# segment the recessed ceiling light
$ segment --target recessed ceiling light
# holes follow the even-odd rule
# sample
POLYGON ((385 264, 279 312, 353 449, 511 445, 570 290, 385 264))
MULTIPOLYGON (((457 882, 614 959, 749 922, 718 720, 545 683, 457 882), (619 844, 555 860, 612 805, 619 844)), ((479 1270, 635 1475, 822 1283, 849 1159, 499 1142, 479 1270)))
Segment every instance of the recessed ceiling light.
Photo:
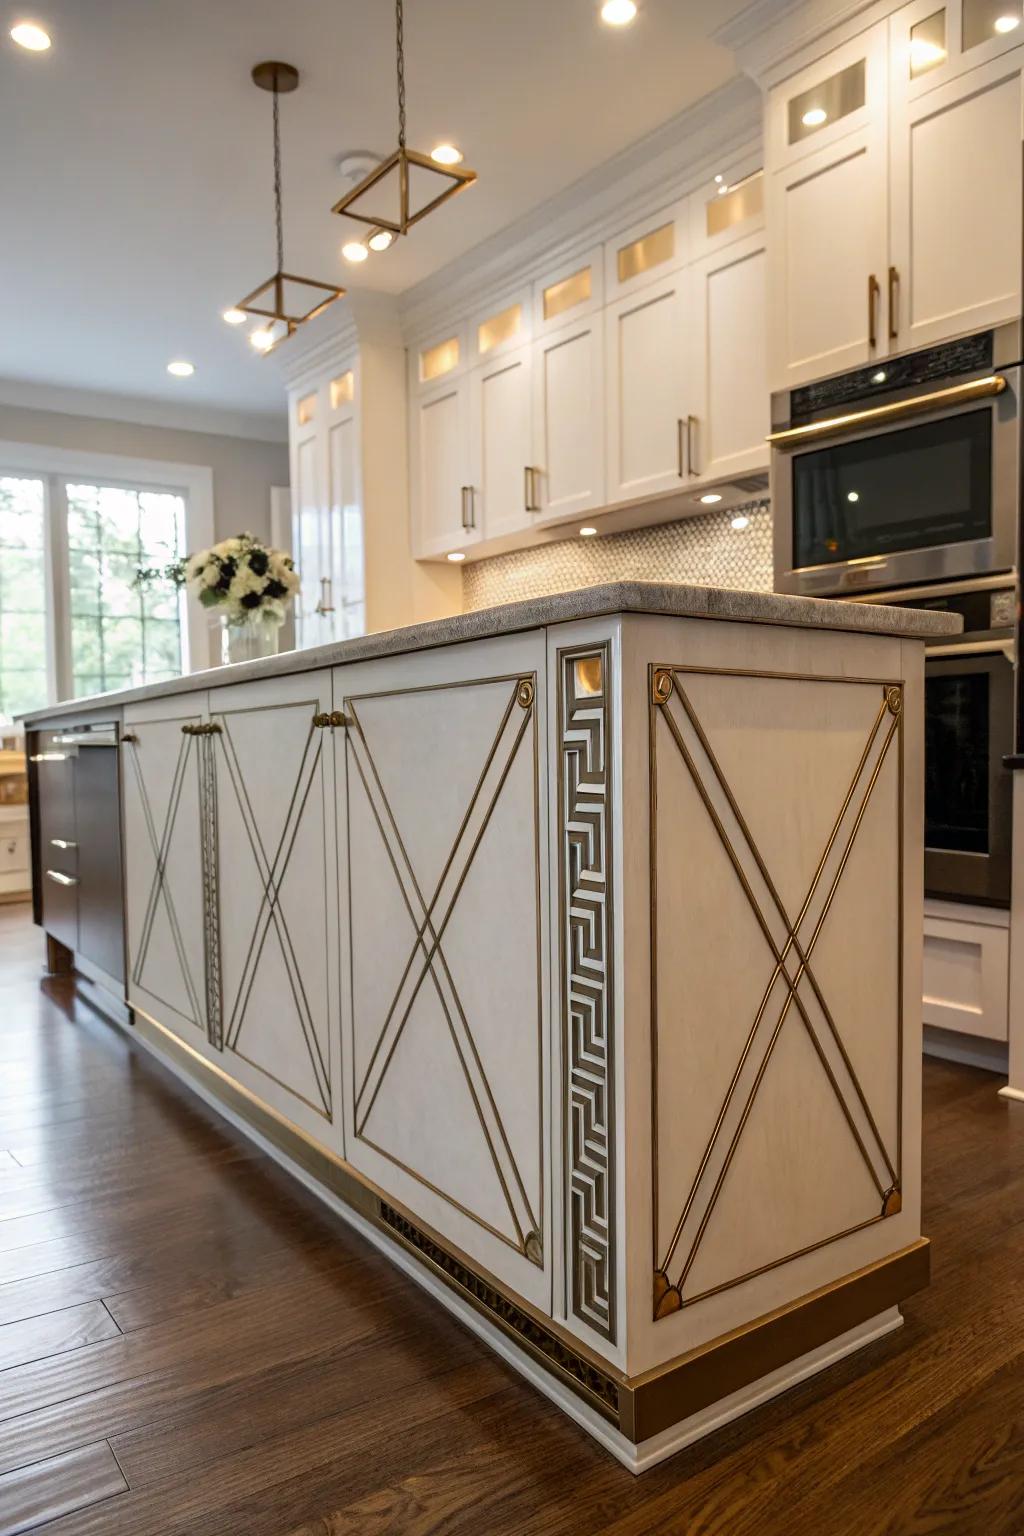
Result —
POLYGON ((174 360, 168 363, 167 368, 168 373, 176 377, 185 378, 192 376, 195 371, 194 363, 184 360, 174 360))
POLYGON ((731 519, 731 528, 736 531, 742 531, 748 527, 750 520, 748 516, 740 514, 731 519))
POLYGON ((617 27, 628 25, 635 19, 637 12, 637 5, 634 0, 604 0, 600 11, 601 18, 606 24, 617 27))
POLYGON ((724 178, 721 173, 717 173, 714 177, 714 181, 719 184, 723 182, 724 178))
POLYGON ((395 237, 391 231, 387 230, 377 230, 369 236, 367 243, 372 250, 377 251, 382 251, 388 249, 393 242, 395 237))
POLYGON ((581 537, 586 537, 595 536, 598 532, 597 528, 590 526, 587 526, 580 528, 579 533, 581 537))
POLYGON ((464 552, 458 551, 450 552, 447 556, 448 561, 455 563, 461 562, 465 560, 465 556, 464 552))
POLYGON ((358 263, 368 259, 368 248, 360 241, 350 241, 343 245, 341 254, 348 262, 358 263))
POLYGON ((809 127, 817 127, 824 123, 827 119, 828 115, 826 110, 820 107, 816 107, 810 109, 804 113, 801 120, 804 126, 809 127))
POLYGON ((258 352, 267 352, 274 344, 274 337, 270 328, 262 327, 253 331, 248 338, 251 344, 258 352))
POLYGON ((852 490, 847 493, 847 500, 852 503, 855 503, 859 501, 859 494, 856 490, 852 490))
POLYGON ((723 183, 718 186, 717 190, 719 195, 727 194, 730 190, 729 184, 723 183))
POLYGON ((722 494, 714 492, 710 492, 704 494, 699 497, 700 504, 709 505, 716 504, 722 500, 722 494))
POLYGON ((1008 33, 1016 29, 1020 24, 1021 20, 1020 16, 1007 14, 997 18, 994 23, 994 30, 998 33, 1003 34, 1008 33))
POLYGON ((451 143, 442 143, 435 146, 430 153, 430 158, 438 164, 447 166, 461 163, 464 157, 461 151, 451 143))
POLYGON ((223 312, 222 318, 230 325, 235 326, 245 322, 247 317, 244 311, 236 307, 231 307, 223 312))
POLYGON ((40 52, 48 50, 51 45, 51 39, 48 33, 39 25, 28 22, 16 24, 10 31, 11 39, 26 50, 40 52))

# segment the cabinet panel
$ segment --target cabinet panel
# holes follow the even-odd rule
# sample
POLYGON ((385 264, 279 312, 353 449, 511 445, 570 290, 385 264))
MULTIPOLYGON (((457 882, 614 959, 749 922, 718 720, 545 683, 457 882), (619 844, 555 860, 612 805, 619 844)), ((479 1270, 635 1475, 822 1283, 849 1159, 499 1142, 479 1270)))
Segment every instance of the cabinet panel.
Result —
POLYGON ((608 501, 630 500, 679 487, 689 479, 685 458, 687 328, 686 275, 681 273, 614 304, 606 312, 608 501))
POLYGON ((884 134, 887 97, 888 22, 881 21, 813 62, 772 89, 768 99, 766 125, 769 165, 773 171, 803 158, 833 151, 843 137, 874 127, 884 134))
POLYGON ((319 445, 315 431, 307 428, 294 442, 292 466, 295 563, 301 575, 302 587, 296 601, 296 641, 299 649, 329 642, 331 635, 329 616, 322 613, 324 584, 330 577, 330 521, 325 513, 319 445))
POLYGON ((605 498, 604 469, 604 339, 602 315, 592 312, 557 330, 543 334, 534 346, 533 383, 533 456, 539 523, 578 515, 603 505, 605 498))
POLYGON ((458 376, 412 399, 413 513, 417 555, 422 558, 448 553, 478 540, 480 536, 470 491, 468 395, 468 380, 458 376))
POLYGON ((768 461, 769 395, 767 372, 766 245, 763 231, 722 250, 698 265, 695 274, 694 342, 695 346, 694 377, 698 398, 694 468, 705 481, 767 468, 768 461))
POLYGON ((911 348, 1017 317, 1021 308, 1022 189, 1021 185, 1022 123, 1021 77, 1018 51, 923 94, 894 101, 891 131, 891 208, 894 348, 911 348))
POLYGON ((886 173, 882 125, 873 124, 860 132, 849 134, 819 154, 804 158, 774 174, 769 192, 770 262, 769 266, 770 370, 772 388, 782 388, 865 363, 887 352, 883 295, 887 266, 885 204, 886 173))
POLYGON ((689 255, 689 222, 691 215, 689 199, 684 198, 654 213, 623 230, 605 243, 605 294, 611 300, 654 283, 662 283, 668 274, 684 265, 689 255))
POLYGON ((430 653, 342 669, 335 674, 335 699, 350 720, 339 761, 339 819, 342 851, 343 963, 352 970, 344 991, 348 1160, 425 1223, 538 1306, 551 1306, 551 1279, 546 1157, 548 1060, 545 857, 543 635, 530 635, 447 653, 430 653))
POLYGON ((124 835, 125 907, 129 967, 127 1000, 192 1045, 205 1041, 207 1026, 203 880, 199 786, 199 737, 184 729, 205 722, 206 694, 198 693, 126 707, 122 770, 124 835))
POLYGON ((532 523, 528 470, 531 463, 531 354, 528 346, 511 351, 501 351, 494 361, 481 365, 472 373, 470 412, 473 454, 471 481, 475 491, 477 520, 485 538, 492 538, 519 531, 532 523))
POLYGON ((1005 913, 979 913, 983 921, 966 921, 942 915, 941 904, 932 902, 924 917, 923 1023, 983 1038, 1006 1041, 1008 1032, 1009 934, 1005 913))
POLYGON ((314 726, 314 717, 331 712, 330 673, 323 671, 218 689, 211 696, 211 724, 218 730, 208 739, 215 777, 219 988, 224 1070, 313 1138, 340 1153, 342 1149, 333 805, 332 730, 314 726))
POLYGON ((328 429, 329 502, 332 537, 330 581, 326 594, 333 609, 333 637, 342 640, 365 632, 365 588, 363 562, 363 527, 360 489, 357 416, 352 412, 333 420, 328 429))

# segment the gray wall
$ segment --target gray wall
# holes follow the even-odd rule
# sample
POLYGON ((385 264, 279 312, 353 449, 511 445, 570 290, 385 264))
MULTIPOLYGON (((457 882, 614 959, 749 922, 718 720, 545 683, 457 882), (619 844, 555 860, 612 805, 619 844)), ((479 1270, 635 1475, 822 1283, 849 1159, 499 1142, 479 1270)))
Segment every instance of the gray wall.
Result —
POLYGON ((289 485, 288 444, 145 425, 24 407, 0 404, 0 440, 67 449, 77 449, 210 467, 213 477, 215 537, 219 539, 247 530, 267 540, 270 536, 270 488, 289 485))

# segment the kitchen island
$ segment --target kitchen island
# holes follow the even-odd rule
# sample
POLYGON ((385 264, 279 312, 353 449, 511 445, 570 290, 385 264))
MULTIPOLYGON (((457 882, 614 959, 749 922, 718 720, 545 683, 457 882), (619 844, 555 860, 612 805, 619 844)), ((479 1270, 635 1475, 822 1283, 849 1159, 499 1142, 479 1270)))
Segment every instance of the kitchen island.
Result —
MULTIPOLYGON (((50 773, 63 774, 90 728, 117 729, 124 887, 124 1026, 211 1103, 258 1140, 635 1471, 900 1325, 899 1302, 928 1282, 928 1247, 920 1232, 920 1134, 923 641, 958 627, 949 615, 631 581, 515 604, 55 708, 31 717, 37 908, 55 961, 75 959, 72 865, 50 856, 50 773), (51 885, 61 904, 58 935, 46 913, 51 885)), ((82 962, 93 982, 119 983, 82 962)))

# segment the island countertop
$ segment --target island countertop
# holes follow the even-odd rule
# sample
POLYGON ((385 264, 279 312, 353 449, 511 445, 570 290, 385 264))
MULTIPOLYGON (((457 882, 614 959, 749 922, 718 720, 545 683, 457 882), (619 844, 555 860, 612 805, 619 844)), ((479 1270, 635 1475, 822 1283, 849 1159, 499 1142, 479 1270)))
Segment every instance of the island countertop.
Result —
POLYGON ((683 617, 934 640, 961 632, 961 617, 942 612, 693 585, 626 580, 583 588, 480 610, 243 663, 199 671, 175 679, 51 705, 21 717, 29 725, 79 713, 98 704, 114 706, 278 675, 291 674, 420 651, 616 613, 683 617))

